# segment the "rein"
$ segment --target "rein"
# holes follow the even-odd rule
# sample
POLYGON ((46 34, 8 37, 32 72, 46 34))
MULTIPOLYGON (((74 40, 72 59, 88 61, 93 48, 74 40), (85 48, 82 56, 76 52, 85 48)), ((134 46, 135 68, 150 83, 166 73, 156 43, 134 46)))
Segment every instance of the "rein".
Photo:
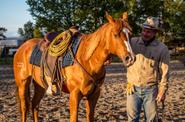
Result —
POLYGON ((84 68, 74 56, 74 55, 70 47, 69 46, 69 50, 73 59, 76 64, 80 66, 80 67, 83 71, 84 72, 88 75, 88 77, 92 80, 95 85, 96 85, 98 84, 94 81, 96 81, 88 71, 84 68))
MULTIPOLYGON (((93 89, 90 94, 93 94, 96 90, 96 89, 99 85, 93 77, 88 71, 84 68, 74 56, 74 55, 70 47, 69 46, 69 50, 74 61, 82 70, 82 71, 86 73, 87 75, 91 80, 94 84, 95 87, 93 89)), ((97 80, 97 81, 101 81, 104 77, 105 75, 104 73, 103 77, 99 77, 101 78, 97 80)), ((88 96, 86 96, 85 99, 88 99, 88 96)))

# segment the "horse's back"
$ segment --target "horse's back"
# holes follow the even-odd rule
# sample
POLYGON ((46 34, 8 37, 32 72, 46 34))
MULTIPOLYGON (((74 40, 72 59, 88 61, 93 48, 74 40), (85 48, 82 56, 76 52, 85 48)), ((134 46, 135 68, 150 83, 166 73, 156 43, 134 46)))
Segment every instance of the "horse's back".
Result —
POLYGON ((18 81, 24 79, 25 79, 29 76, 30 72, 29 65, 28 67, 29 63, 30 57, 33 49, 36 44, 41 40, 39 39, 31 39, 29 40, 28 40, 20 46, 14 56, 13 67, 14 65, 14 76, 17 82, 18 81))
POLYGON ((27 51, 31 48, 33 48, 33 46, 37 44, 40 40, 41 39, 34 38, 36 39, 32 39, 28 40, 25 42, 20 46, 15 54, 14 58, 18 55, 22 54, 23 52, 27 51))

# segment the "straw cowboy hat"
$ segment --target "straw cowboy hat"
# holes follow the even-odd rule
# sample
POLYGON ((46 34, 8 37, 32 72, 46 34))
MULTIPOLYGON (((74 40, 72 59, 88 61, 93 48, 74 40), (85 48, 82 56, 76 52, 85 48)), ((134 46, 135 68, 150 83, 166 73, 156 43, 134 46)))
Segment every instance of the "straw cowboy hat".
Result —
POLYGON ((160 29, 159 25, 160 27, 159 18, 155 17, 153 17, 149 16, 149 18, 148 16, 146 20, 143 24, 143 28, 151 29, 156 30, 160 30, 160 29))

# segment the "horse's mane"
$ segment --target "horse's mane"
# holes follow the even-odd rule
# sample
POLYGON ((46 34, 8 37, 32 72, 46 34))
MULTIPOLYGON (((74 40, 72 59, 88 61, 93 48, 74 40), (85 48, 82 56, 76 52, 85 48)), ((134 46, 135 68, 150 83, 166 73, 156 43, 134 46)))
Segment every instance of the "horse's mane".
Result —
POLYGON ((94 32, 95 33, 85 34, 83 35, 82 40, 84 44, 83 48, 86 48, 81 53, 84 59, 87 60, 91 57, 93 53, 96 49, 100 43, 102 39, 103 40, 105 38, 107 29, 106 29, 109 24, 110 23, 107 23, 103 25, 94 32))

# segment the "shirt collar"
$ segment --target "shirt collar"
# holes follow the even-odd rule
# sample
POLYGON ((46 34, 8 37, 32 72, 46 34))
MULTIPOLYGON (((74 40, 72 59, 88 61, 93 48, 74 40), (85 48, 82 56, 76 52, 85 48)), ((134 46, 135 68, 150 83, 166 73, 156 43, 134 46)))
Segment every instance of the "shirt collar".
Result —
MULTIPOLYGON (((158 44, 158 43, 157 39, 154 39, 149 45, 153 46, 157 46, 158 44)), ((144 45, 144 43, 141 37, 140 36, 139 41, 138 43, 142 45, 144 45)))

